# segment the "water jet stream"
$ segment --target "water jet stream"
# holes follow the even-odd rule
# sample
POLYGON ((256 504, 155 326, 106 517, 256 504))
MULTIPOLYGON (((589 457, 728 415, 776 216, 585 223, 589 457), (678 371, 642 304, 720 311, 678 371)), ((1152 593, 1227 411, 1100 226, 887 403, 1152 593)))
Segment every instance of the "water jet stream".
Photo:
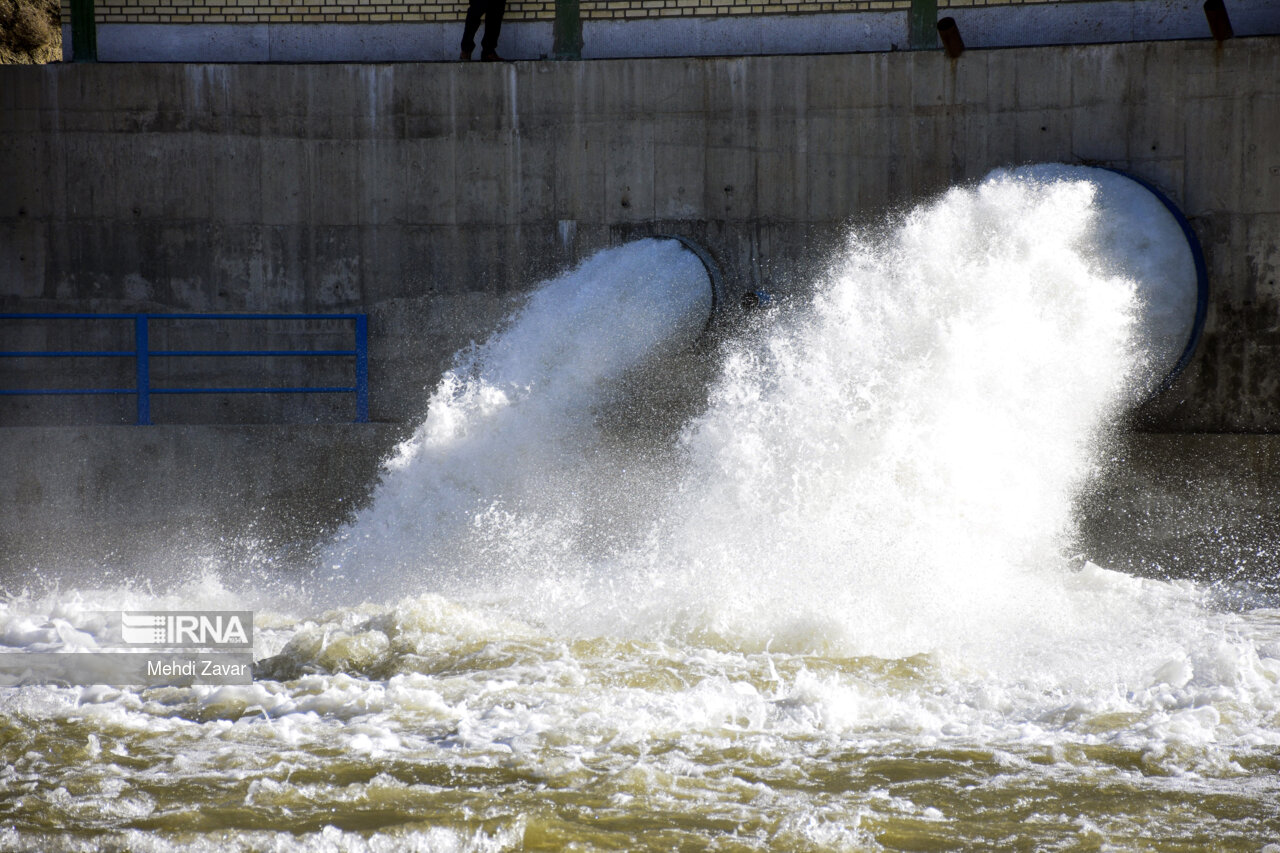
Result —
POLYGON ((0 641, 15 649, 95 644, 92 609, 212 606, 257 608, 257 680, 249 686, 153 690, 27 687, 0 693, 0 795, 0 849, 177 849, 797 849, 1159 848, 1168 845, 1255 851, 1280 835, 1280 619, 1274 611, 1215 612, 1194 583, 1142 580, 1074 559, 1074 501, 1087 490, 1123 414, 1161 384, 1195 337, 1197 281, 1184 232, 1155 224, 1169 211, 1138 183, 1104 170, 1041 166, 994 173, 975 186, 957 188, 851 240, 823 277, 755 316, 713 353, 715 376, 682 404, 678 430, 636 429, 656 417, 646 390, 687 376, 671 362, 698 336, 712 305, 706 268, 676 240, 645 241, 605 252, 536 291, 509 323, 444 376, 416 433, 392 457, 372 500, 332 545, 317 579, 330 610, 299 596, 242 591, 214 577, 163 598, 136 589, 74 590, 0 602, 0 641))

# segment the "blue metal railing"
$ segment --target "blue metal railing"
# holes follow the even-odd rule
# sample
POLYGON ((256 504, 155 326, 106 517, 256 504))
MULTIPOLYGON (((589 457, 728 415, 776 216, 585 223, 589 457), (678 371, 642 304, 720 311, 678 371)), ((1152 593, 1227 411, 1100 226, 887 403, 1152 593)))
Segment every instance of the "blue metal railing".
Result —
POLYGON ((320 393, 353 393, 356 401, 356 422, 366 423, 369 417, 367 330, 367 314, 252 314, 0 313, 0 320, 131 320, 134 325, 134 349, 114 351, 77 350, 69 351, 0 351, 0 358, 122 357, 135 359, 135 388, 63 389, 0 389, 0 395, 137 395, 137 425, 151 424, 150 401, 151 395, 166 394, 320 393), (349 386, 176 388, 152 388, 150 377, 150 363, 153 358, 184 357, 272 357, 277 356, 322 357, 355 357, 355 385, 349 386), (348 350, 151 350, 149 343, 150 322, 155 320, 337 320, 354 322, 354 348, 348 350))

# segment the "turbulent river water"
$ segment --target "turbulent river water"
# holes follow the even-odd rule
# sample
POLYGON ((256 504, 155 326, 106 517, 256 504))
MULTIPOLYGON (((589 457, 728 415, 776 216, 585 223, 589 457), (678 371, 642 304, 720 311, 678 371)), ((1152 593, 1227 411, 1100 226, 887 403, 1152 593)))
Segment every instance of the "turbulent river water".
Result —
POLYGON ((1116 229, 1125 205, 1106 183, 1063 168, 997 172, 851 238, 825 274, 713 345, 693 344, 709 309, 705 269, 675 241, 645 241, 606 251, 535 291, 522 309, 440 381, 421 426, 390 458, 372 497, 310 565, 269 574, 224 564, 169 589, 132 585, 12 590, 0 606, 0 642, 12 649, 95 647, 91 612, 114 609, 218 608, 256 611, 253 685, 147 688, 24 686, 0 690, 0 849, 27 850, 1261 850, 1280 837, 1280 611, 1215 609, 1211 588, 1109 572, 1077 552, 1072 507, 1105 456, 1117 419, 1159 368, 1142 310, 1159 296, 1164 248, 1116 229), (679 365, 710 363, 702 382, 680 389, 679 365))

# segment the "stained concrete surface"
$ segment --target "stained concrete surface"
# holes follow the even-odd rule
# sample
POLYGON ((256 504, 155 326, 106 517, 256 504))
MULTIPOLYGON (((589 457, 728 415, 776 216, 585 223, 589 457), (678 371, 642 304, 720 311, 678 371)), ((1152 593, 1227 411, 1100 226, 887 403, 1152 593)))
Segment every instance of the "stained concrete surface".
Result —
MULTIPOLYGON (((717 257, 731 289, 801 290, 855 222, 867 222, 1002 166, 1055 159, 1120 167, 1159 186, 1186 212, 1207 254, 1212 294, 1203 342, 1188 369, 1170 391, 1132 416, 1133 439, 1159 449, 1113 470, 1082 517, 1099 554, 1150 572, 1181 554, 1221 571, 1276 565, 1273 539, 1242 534, 1272 529, 1280 398, 1280 40, 1256 37, 1217 45, 1205 41, 968 51, 956 62, 934 53, 455 65, 120 65, 0 69, 0 311, 361 311, 370 314, 372 405, 376 425, 349 425, 348 403, 258 398, 169 400, 165 427, 85 426, 130 421, 128 400, 0 401, 0 451, 13 474, 0 511, 0 554, 21 573, 50 562, 134 565, 200 542, 312 541, 368 491, 381 456, 416 417, 452 352, 490 333, 533 284, 607 245, 654 233, 687 234, 717 257), (1230 543, 1262 542, 1252 558, 1230 543)), ((52 321, 22 332, 33 349, 76 338, 52 321)), ((70 381, 60 368, 5 367, 5 379, 70 381)), ((290 382, 318 378, 318 367, 281 367, 290 382)), ((255 343, 224 328, 227 346, 255 343)))
MULTIPOLYGON (((604 246, 652 233, 684 234, 705 245, 723 266, 730 288, 798 289, 841 241, 850 221, 867 221, 1000 167, 1035 161, 1087 162, 1123 168, 1163 189, 1186 213, 1206 250, 1213 293, 1201 350, 1173 391, 1144 412, 1145 429, 1172 431, 1260 431, 1280 428, 1280 47, 1276 37, 973 51, 952 62, 939 52, 462 65, 83 65, 0 69, 0 163, 0 199, 0 307, 5 310, 360 311, 370 312, 374 418, 403 421, 419 414, 422 393, 458 347, 487 333, 533 284, 604 246)), ((53 417, 5 405, 0 423, 66 422, 53 417)), ((262 400, 229 403, 227 418, 242 418, 262 400)))

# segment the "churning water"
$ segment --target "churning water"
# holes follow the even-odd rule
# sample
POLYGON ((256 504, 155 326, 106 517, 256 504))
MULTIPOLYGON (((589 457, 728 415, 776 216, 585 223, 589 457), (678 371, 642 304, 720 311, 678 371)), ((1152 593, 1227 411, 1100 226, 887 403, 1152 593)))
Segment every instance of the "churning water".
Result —
POLYGON ((1072 506, 1105 449, 1111 423, 1162 368, 1154 339, 1183 334, 1145 309, 1161 297, 1170 246, 1118 232, 1113 216, 1132 211, 1105 180, 1051 167, 992 175, 855 238, 809 291, 759 316, 713 354, 717 372, 699 402, 657 393, 707 316, 706 271, 674 241, 646 241, 606 252, 538 291, 508 325, 441 380, 423 425, 390 459, 372 501, 325 550, 324 559, 288 592, 246 593, 235 567, 161 597, 128 589, 66 590, 11 599, 0 608, 4 644, 93 646, 81 614, 113 607, 255 607, 259 665, 253 686, 135 689, 23 687, 0 695, 0 849, 488 850, 525 849, 853 850, 1026 849, 1258 850, 1280 834, 1280 613, 1213 611, 1202 587, 1132 578, 1083 561, 1073 550, 1072 506))

